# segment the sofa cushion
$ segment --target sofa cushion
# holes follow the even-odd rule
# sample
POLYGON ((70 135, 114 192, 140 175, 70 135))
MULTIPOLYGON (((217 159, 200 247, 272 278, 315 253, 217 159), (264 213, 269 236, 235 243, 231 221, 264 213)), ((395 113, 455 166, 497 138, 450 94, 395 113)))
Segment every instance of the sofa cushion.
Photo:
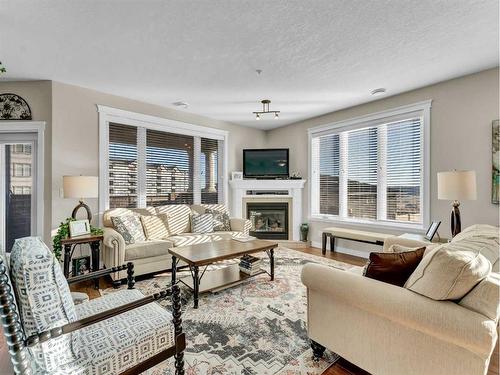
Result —
POLYGON ((454 237, 451 242, 457 246, 461 246, 463 248, 468 248, 472 247, 489 260, 492 265, 492 270, 495 272, 499 272, 499 259, 500 255, 499 248, 500 244, 499 233, 499 228, 494 226, 482 224, 477 224, 466 228, 466 229, 454 237))
POLYGON ((176 247, 211 242, 212 240, 211 234, 184 233, 177 235, 168 237, 167 240, 172 242, 176 247))
MULTIPOLYGON (((12 279, 20 314, 26 337, 54 328, 59 327, 77 320, 75 308, 69 288, 58 261, 44 243, 38 237, 27 237, 16 240, 11 253, 10 259, 12 279)), ((29 348, 38 367, 48 372, 55 370, 59 363, 63 363, 74 359, 71 349, 71 338, 68 334, 29 348)))
POLYGON ((492 272, 488 276, 487 278, 482 281, 460 300, 459 305, 460 305, 470 310, 480 313, 497 322, 500 315, 500 305, 499 301, 500 289, 500 274, 492 272))
POLYGON ((114 229, 122 236, 126 244, 132 244, 138 241, 145 241, 146 239, 140 218, 140 216, 132 215, 125 215, 123 216, 115 216, 111 217, 114 229))
POLYGON ((191 210, 189 206, 181 204, 175 205, 168 205, 160 206, 156 207, 156 214, 167 214, 168 229, 171 235, 175 235, 185 233, 189 233, 191 230, 190 220, 191 210))
POLYGON ((229 240, 230 240, 236 237, 245 237, 245 236, 242 232, 236 231, 215 231, 211 233, 209 233, 209 234, 212 240, 212 241, 229 240))
POLYGON ((390 253, 378 253, 372 252, 369 256, 370 261, 367 265, 364 275, 377 280, 402 287, 421 261, 425 250, 425 246, 412 251, 406 251, 390 253))
POLYGON ((439 246, 423 258, 419 265, 406 282, 405 287, 415 292, 436 300, 456 300, 462 298, 490 273, 491 269, 491 264, 479 251, 472 248, 464 249, 453 242, 439 246))
POLYGON ((191 231, 194 233, 209 233, 213 232, 214 228, 214 216, 208 212, 203 214, 193 214, 191 217, 191 231))
POLYGON ((146 238, 149 240, 158 240, 163 239, 169 236, 170 234, 168 230, 168 216, 165 214, 158 215, 141 216, 141 220, 146 238))
POLYGON ((174 246, 173 242, 168 240, 149 240, 147 241, 143 241, 137 242, 126 247, 125 252, 125 260, 128 261, 165 255, 168 255, 168 249, 174 246))
POLYGON ((156 211, 154 207, 147 207, 145 208, 116 208, 110 209, 105 211, 103 215, 103 225, 106 227, 113 227, 113 224, 111 220, 111 217, 125 216, 129 215, 140 216, 155 215, 156 211))

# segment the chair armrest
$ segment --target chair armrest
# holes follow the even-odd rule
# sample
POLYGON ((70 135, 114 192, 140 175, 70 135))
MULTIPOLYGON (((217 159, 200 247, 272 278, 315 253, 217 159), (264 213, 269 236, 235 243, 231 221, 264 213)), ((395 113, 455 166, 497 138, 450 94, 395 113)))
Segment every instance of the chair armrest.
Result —
POLYGON ((324 303, 343 303, 365 311, 414 330, 464 348, 477 354, 484 358, 488 356, 496 340, 497 334, 495 321, 489 320, 484 316, 462 307, 452 301, 435 301, 406 289, 365 277, 326 266, 315 264, 306 264, 302 271, 302 282, 308 287, 308 293, 318 292, 325 296, 324 303))
POLYGON ((174 326, 176 334, 182 332, 180 316, 180 289, 178 285, 173 285, 170 291, 169 289, 153 294, 132 302, 123 305, 67 324, 63 326, 54 328, 29 337, 24 341, 25 346, 30 347, 78 330, 102 321, 119 315, 134 309, 159 300, 171 295, 172 295, 173 304, 172 304, 174 320, 174 326))
POLYGON ((128 275, 130 271, 130 277, 133 277, 133 267, 134 269, 133 263, 129 262, 120 266, 103 269, 85 274, 68 278, 67 280, 68 284, 91 280, 107 275, 117 272, 123 271, 127 270, 128 275))
POLYGON ((241 232, 246 235, 248 235, 251 228, 251 221, 247 219, 239 218, 230 218, 230 226, 232 231, 237 231, 241 232))
POLYGON ((383 252, 388 252, 390 247, 395 244, 398 245, 411 248, 425 247, 433 244, 429 242, 418 241, 418 240, 404 238, 396 236, 389 236, 391 237, 387 237, 384 241, 383 252))

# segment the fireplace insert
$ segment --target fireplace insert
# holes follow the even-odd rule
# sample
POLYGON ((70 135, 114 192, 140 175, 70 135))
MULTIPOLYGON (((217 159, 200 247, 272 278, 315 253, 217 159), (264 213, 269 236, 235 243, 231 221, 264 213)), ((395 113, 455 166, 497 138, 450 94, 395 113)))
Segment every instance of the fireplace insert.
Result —
POLYGON ((288 240, 289 225, 288 220, 288 203, 284 202, 285 203, 247 203, 247 218, 252 222, 252 227, 250 230, 250 235, 262 239, 288 240))

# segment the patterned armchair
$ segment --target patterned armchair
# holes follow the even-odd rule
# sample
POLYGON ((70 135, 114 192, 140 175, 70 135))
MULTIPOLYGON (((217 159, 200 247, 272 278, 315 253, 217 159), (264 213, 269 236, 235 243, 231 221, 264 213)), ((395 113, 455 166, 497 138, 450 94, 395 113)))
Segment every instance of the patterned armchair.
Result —
POLYGON ((137 374, 175 355, 176 374, 184 374, 183 352, 185 348, 185 336, 182 332, 180 312, 180 291, 176 284, 169 290, 146 297, 134 288, 133 263, 106 270, 102 270, 89 274, 75 277, 66 281, 59 264, 52 253, 40 239, 32 236, 16 240, 10 258, 10 273, 5 258, 0 258, 0 315, 15 374, 72 374, 76 375, 107 374, 137 374), (127 271, 128 288, 75 306, 69 290, 68 283, 87 280, 120 271, 127 271), (172 315, 155 301, 172 295, 172 315))

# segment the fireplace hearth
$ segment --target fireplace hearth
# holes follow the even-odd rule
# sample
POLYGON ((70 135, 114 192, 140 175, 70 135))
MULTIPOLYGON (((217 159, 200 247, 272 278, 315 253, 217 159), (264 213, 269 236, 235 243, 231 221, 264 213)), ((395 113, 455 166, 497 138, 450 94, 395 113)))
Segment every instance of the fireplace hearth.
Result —
POLYGON ((288 219, 289 215, 288 210, 288 203, 284 202, 280 203, 253 203, 249 202, 247 205, 247 218, 252 222, 252 227, 250 230, 250 235, 262 239, 288 240, 289 227, 288 219))

